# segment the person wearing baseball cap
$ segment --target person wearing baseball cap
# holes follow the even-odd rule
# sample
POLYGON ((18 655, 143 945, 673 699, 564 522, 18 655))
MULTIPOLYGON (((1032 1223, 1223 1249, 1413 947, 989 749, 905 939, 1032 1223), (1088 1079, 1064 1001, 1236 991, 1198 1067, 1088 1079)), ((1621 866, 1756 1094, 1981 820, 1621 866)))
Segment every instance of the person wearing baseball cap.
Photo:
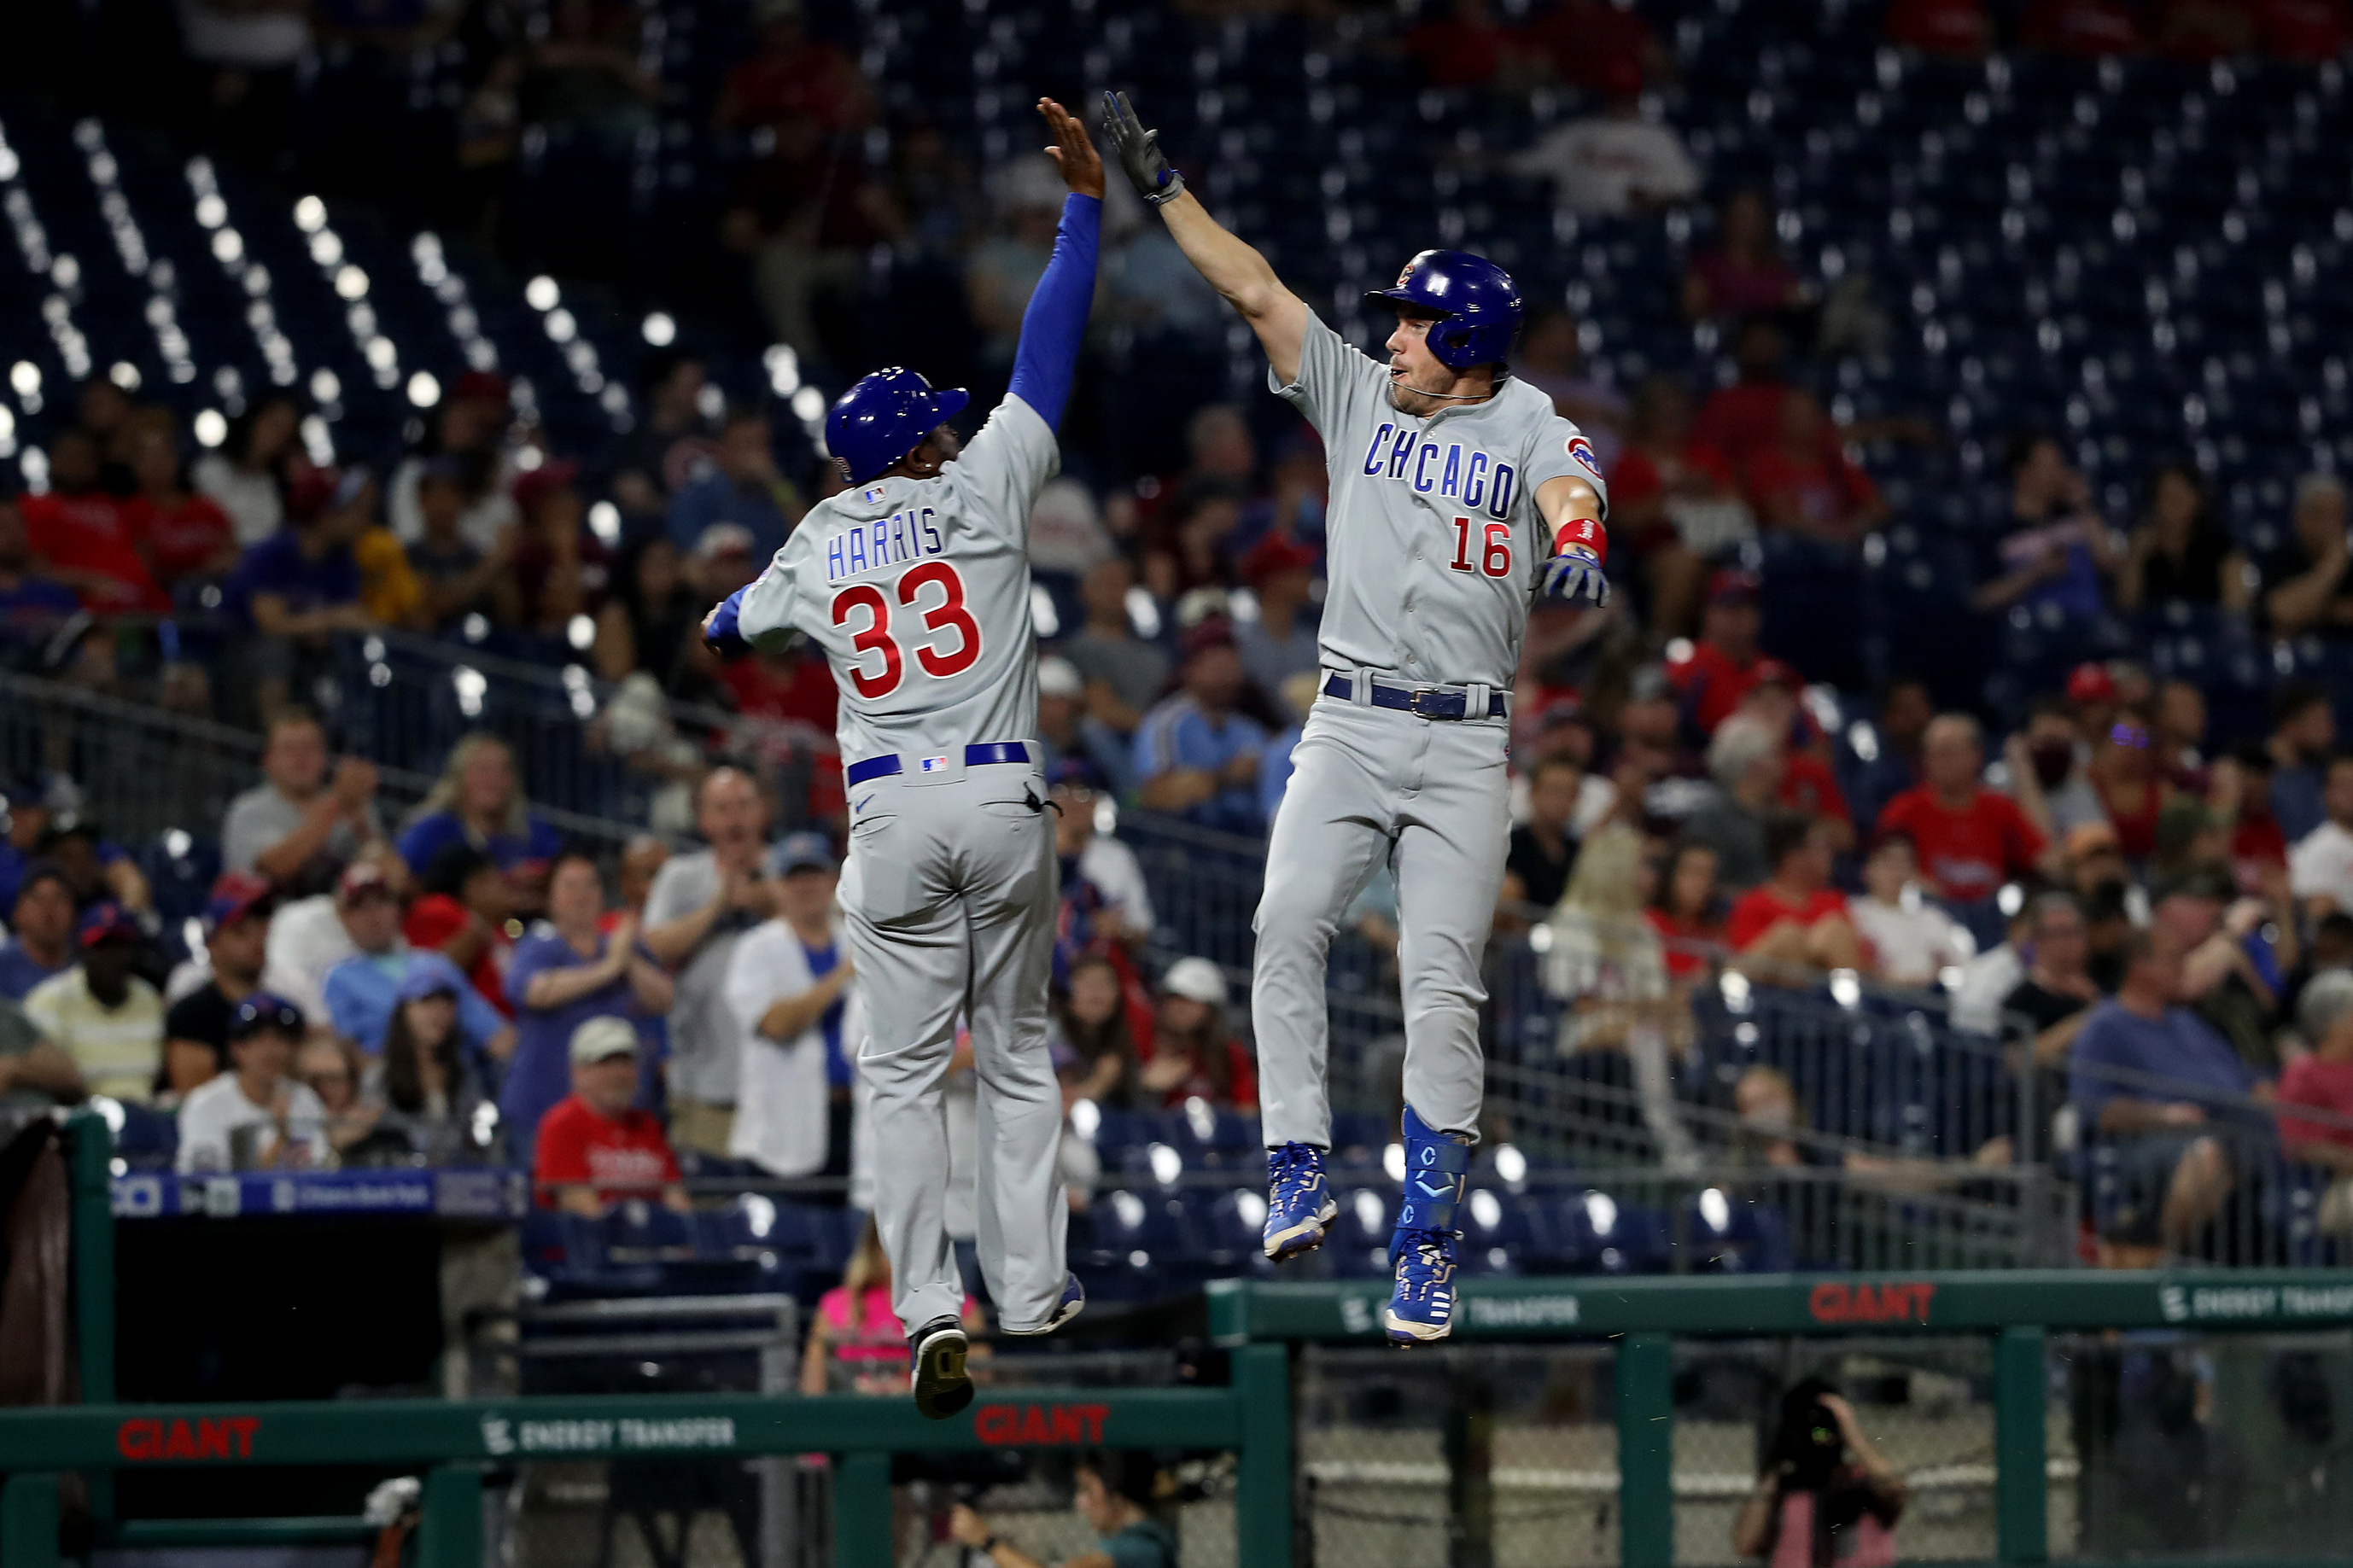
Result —
MULTIPOLYGON (((1316 628, 1303 618, 1320 555, 1316 550, 1279 531, 1270 531, 1241 558, 1239 571, 1257 600, 1258 618, 1237 625, 1234 635, 1247 674, 1261 692, 1280 702, 1285 682, 1298 672, 1314 673, 1320 668, 1316 628)), ((1303 721, 1304 712, 1289 712, 1286 716, 1303 721)))
POLYGON ((70 881, 53 861, 36 859, 25 865, 13 899, 7 905, 13 938, 0 946, 0 997, 21 1002, 39 984, 64 971, 73 962, 78 915, 70 881))
POLYGON ((185 1093, 230 1068, 229 1028, 238 1005, 259 986, 275 898, 268 881, 248 873, 228 870, 216 880, 203 919, 209 971, 199 984, 172 1004, 165 1016, 164 1070, 158 1090, 185 1093))
POLYGON ((1758 648, 1760 579, 1753 573, 1731 567, 1718 570, 1710 580, 1702 618, 1701 637, 1682 658, 1669 660, 1668 676, 1682 702, 1685 721, 1704 739, 1768 676, 1795 679, 1787 666, 1775 661, 1760 671, 1766 662, 1758 648))
POLYGON ((77 964, 37 986, 25 1000, 25 1009, 44 1035, 71 1056, 92 1094, 145 1104, 153 1097, 163 1058, 164 1007, 155 987, 132 971, 144 941, 143 932, 121 904, 103 900, 84 911, 77 931, 77 964))
POLYGON ((1177 1107, 1197 1097, 1219 1107, 1254 1112, 1258 1102, 1255 1067, 1250 1056, 1226 1028, 1224 1014, 1229 993, 1223 973, 1209 959, 1187 956, 1171 964, 1160 981, 1157 1016, 1151 1049, 1144 1059, 1141 1084, 1147 1096, 1158 1094, 1166 1107, 1177 1107))
POLYGON ((741 1027, 737 1105, 729 1144, 731 1157, 749 1160, 776 1177, 849 1174, 855 1053, 867 1032, 835 895, 839 865, 824 834, 799 831, 778 841, 767 853, 766 868, 776 889, 776 915, 744 935, 731 955, 725 981, 725 999, 741 1027))
POLYGON ((343 869, 332 891, 281 904, 272 917, 266 944, 263 984, 300 1006, 314 1023, 325 1025, 332 1016, 323 992, 328 974, 345 960, 360 955, 388 961, 403 951, 397 861, 388 853, 364 856, 343 869))
POLYGON ((257 989, 237 1003, 227 1029, 232 1068, 191 1089, 180 1109, 177 1169, 183 1173, 311 1166, 322 1163, 328 1150, 326 1106, 313 1090, 292 1077, 290 1069, 309 1029, 301 1008, 282 996, 257 989))
POLYGON ((691 1210, 678 1163, 659 1121, 649 1112, 631 1106, 638 1081, 638 1034, 626 1019, 605 1014, 581 1022, 572 1034, 567 1049, 574 1091, 547 1113, 539 1129, 532 1170, 538 1205, 593 1218, 601 1217, 624 1199, 657 1199, 680 1214, 691 1210))
POLYGON ((1135 732, 1134 747, 1142 803, 1148 809, 1181 816, 1198 826, 1250 834, 1262 833, 1265 825, 1255 792, 1258 766, 1268 735, 1264 727, 1238 709, 1247 691, 1248 678, 1228 622, 1213 619, 1196 625, 1183 638, 1182 688, 1152 708, 1135 732))

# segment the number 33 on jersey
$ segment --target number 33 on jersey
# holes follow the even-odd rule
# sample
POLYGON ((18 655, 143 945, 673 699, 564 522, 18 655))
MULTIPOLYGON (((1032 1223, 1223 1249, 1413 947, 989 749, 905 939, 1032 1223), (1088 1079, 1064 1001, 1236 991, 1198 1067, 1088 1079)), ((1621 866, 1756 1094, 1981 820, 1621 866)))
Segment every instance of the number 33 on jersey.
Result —
POLYGON ((814 507, 741 601, 740 629, 757 645, 789 628, 804 632, 822 647, 841 690, 838 739, 847 759, 1029 736, 1036 724, 1035 663, 1023 656, 1033 640, 1025 543, 1029 500, 1058 464, 1054 432, 1018 398, 1004 402, 968 446, 933 479, 886 477, 840 492, 814 507))

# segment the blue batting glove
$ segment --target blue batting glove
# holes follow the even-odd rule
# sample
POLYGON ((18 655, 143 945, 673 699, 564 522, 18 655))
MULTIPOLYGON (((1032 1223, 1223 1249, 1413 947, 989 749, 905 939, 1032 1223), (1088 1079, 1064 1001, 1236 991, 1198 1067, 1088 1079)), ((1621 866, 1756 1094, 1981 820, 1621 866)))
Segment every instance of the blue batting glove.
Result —
POLYGON ((738 630, 739 606, 742 594, 740 590, 714 608, 705 618, 702 630, 705 646, 723 661, 733 661, 754 652, 751 643, 738 630))
POLYGON ((1611 588, 1598 555, 1583 547, 1571 547, 1552 557, 1542 569, 1539 591, 1548 598, 1569 602, 1588 597, 1596 608, 1608 605, 1611 588))

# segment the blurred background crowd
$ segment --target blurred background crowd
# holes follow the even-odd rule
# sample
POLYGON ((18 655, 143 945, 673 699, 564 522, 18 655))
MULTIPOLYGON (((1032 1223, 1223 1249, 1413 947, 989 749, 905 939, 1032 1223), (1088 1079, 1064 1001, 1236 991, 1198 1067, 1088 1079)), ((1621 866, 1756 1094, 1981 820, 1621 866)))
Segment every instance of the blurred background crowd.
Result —
MULTIPOLYGON (((2352 1233, 2353 803, 2337 732, 2353 687, 2353 559, 2341 469, 2352 465, 2353 131, 2338 0, 1926 0, 1824 5, 1801 22, 1735 0, 1193 0, 1147 7, 1055 0, 806 7, 795 0, 114 0, 31 7, 0 103, 0 202, 22 265, 1 257, 0 655, 10 684, 0 967, 10 1091, 158 1107, 154 1157, 228 1162, 178 1110, 221 1073, 260 1105, 292 1084, 334 1148, 547 1159, 541 1123, 575 1091, 598 1120, 567 1133, 546 1189, 591 1194, 722 1173, 854 1183, 856 1016, 828 908, 842 804, 831 679, 807 651, 717 666, 695 628, 839 482, 820 448, 826 401, 863 371, 898 362, 994 403, 1059 205, 1026 104, 1129 88, 1196 190, 1353 342, 1378 343, 1358 294, 1426 245, 1478 249, 1514 270, 1529 307, 1513 369, 1587 430, 1609 474, 1614 602, 1534 613, 1512 711, 1516 817, 1491 973, 1495 1144, 1695 1170, 1721 1158, 1936 1193, 2029 1168, 2082 1184, 2084 1253, 2115 1262, 2352 1233), (1941 1065, 1897 1083, 1863 1047, 1908 1030, 1941 1065), (256 992, 300 1013, 285 1031, 237 1011, 256 992)), ((1044 742, 1060 800, 1066 889, 1056 976, 1076 1197, 1106 1165, 1247 1147, 1255 1091, 1242 995, 1258 854, 1314 682, 1327 487, 1314 435, 1268 394, 1249 338, 1121 187, 1062 467, 1030 521, 1044 742)), ((1334 980, 1360 1143, 1378 1161, 1392 1074, 1394 892, 1377 877, 1354 911, 1334 980)))

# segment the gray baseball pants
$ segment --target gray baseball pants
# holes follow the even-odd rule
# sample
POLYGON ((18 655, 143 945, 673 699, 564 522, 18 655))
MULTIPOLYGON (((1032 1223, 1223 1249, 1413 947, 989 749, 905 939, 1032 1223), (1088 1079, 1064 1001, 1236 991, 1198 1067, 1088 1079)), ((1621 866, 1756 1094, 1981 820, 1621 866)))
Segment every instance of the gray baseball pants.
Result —
POLYGON ((1502 884, 1510 828, 1505 721, 1437 721, 1323 695, 1314 702, 1293 755, 1294 770, 1272 825, 1263 892, 1254 923, 1257 938, 1251 997, 1265 1143, 1331 1144, 1325 960, 1340 919, 1383 858, 1392 866, 1398 889, 1400 973, 1407 1046, 1404 1070, 1405 1100, 1433 1130, 1476 1135, 1484 1082, 1477 1016, 1485 997, 1482 963, 1502 884))
POLYGON ((956 764, 934 776, 905 774, 855 785, 849 853, 839 892, 870 1028, 859 1064, 871 1090, 876 1219, 893 1273, 893 1308, 910 1332, 934 1319, 959 1317, 965 1299, 944 1213, 950 1169, 942 1088, 960 1018, 968 1015, 978 1081, 977 1257, 1004 1326, 1034 1330, 1052 1313, 1064 1286, 1067 1203, 1057 1166, 1063 1108, 1048 1042, 1048 996, 1058 885, 1051 825, 1042 806, 1046 791, 1035 766, 956 764))

